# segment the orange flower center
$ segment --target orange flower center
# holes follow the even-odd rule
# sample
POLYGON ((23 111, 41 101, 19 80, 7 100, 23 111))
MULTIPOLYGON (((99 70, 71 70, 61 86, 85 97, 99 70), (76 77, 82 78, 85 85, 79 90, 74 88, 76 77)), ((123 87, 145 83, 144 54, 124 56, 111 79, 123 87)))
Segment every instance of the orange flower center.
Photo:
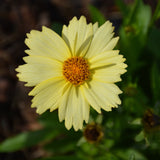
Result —
POLYGON ((90 72, 89 71, 89 66, 87 60, 81 57, 73 57, 71 58, 70 58, 65 61, 64 60, 63 69, 63 74, 65 78, 73 84, 75 85, 79 85, 83 83, 85 83, 83 82, 89 79, 90 72))

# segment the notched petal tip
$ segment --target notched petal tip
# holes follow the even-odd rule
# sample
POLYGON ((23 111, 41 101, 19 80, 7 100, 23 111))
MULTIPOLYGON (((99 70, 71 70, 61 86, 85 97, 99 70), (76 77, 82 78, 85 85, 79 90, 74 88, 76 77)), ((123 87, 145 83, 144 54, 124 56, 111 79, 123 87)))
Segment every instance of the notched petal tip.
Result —
POLYGON ((35 95, 33 90, 35 89, 33 89, 27 94, 30 96, 34 96, 35 95))
POLYGON ((69 25, 78 21, 77 17, 75 16, 69 21, 69 25))
POLYGON ((65 119, 65 126, 67 130, 70 130, 72 128, 72 124, 69 124, 65 119))
MULTIPOLYGON (((19 66, 14 70, 17 72, 19 72, 19 69, 21 65, 19 66)), ((17 75, 20 73, 16 74, 17 75)))
POLYGON ((46 30, 47 29, 49 28, 45 26, 42 26, 42 31, 46 30))
POLYGON ((79 21, 83 21, 86 25, 86 17, 82 15, 79 20, 79 21))
MULTIPOLYGON (((100 115, 101 113, 101 108, 97 109, 96 110, 100 115)), ((95 109, 95 108, 94 107, 94 109, 95 109)))
POLYGON ((55 32, 53 30, 45 26, 42 26, 42 33, 46 33, 55 32))

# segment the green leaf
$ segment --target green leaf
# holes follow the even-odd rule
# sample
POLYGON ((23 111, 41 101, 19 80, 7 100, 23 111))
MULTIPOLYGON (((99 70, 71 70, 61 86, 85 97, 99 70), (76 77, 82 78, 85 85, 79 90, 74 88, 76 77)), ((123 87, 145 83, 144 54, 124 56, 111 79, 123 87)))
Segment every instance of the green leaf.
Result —
POLYGON ((154 96, 154 100, 156 101, 160 100, 160 71, 158 69, 158 65, 154 64, 153 65, 151 72, 151 83, 152 91, 154 96))
POLYGON ((133 154, 131 154, 129 160, 136 160, 135 157, 135 155, 133 154))
POLYGON ((75 156, 55 156, 53 157, 48 158, 36 159, 39 160, 83 160, 75 156))
POLYGON ((89 6, 89 10, 91 17, 93 23, 98 22, 100 26, 101 25, 104 23, 105 23, 106 20, 102 13, 95 7, 91 5, 89 6))
POLYGON ((54 141, 50 141, 52 142, 47 144, 47 146, 46 144, 44 148, 47 150, 52 152, 56 154, 65 154, 65 153, 74 151, 76 149, 78 140, 79 140, 80 136, 82 136, 82 133, 80 132, 74 132, 73 130, 73 133, 70 129, 70 131, 61 133, 60 135, 59 133, 59 138, 54 139, 54 141))
POLYGON ((142 131, 135 137, 135 141, 138 142, 139 142, 145 139, 144 132, 145 131, 142 131))
POLYGON ((160 0, 158 0, 158 3, 152 18, 151 25, 153 25, 155 21, 159 19, 160 17, 160 0))
POLYGON ((119 150, 115 152, 115 156, 116 155, 122 159, 123 160, 128 160, 130 157, 134 157, 135 159, 136 160, 147 160, 146 157, 139 152, 134 149, 129 149, 125 150, 119 150))
POLYGON ((100 156, 95 159, 97 160, 119 160, 114 154, 110 153, 106 153, 104 156, 100 156))
POLYGON ((123 15, 123 17, 126 17, 128 15, 129 9, 127 5, 125 4, 123 0, 117 0, 115 1, 118 6, 120 9, 123 15))
POLYGON ((58 22, 54 22, 51 26, 51 30, 52 29, 61 36, 62 29, 63 25, 62 24, 58 22))
POLYGON ((157 60, 157 57, 160 61, 160 51, 159 53, 160 49, 159 41, 160 39, 160 29, 154 28, 152 28, 149 34, 148 40, 147 43, 147 47, 149 51, 149 53, 150 51, 152 55, 149 56, 154 56, 157 60))
POLYGON ((87 143, 84 143, 80 146, 84 154, 88 155, 89 156, 94 156, 98 154, 98 148, 92 144, 85 142, 87 143))
POLYGON ((143 63, 142 61, 139 61, 139 56, 140 58, 143 49, 146 44, 146 41, 148 37, 149 26, 151 19, 151 10, 149 6, 144 4, 142 1, 143 0, 136 0, 127 17, 124 18, 123 26, 121 27, 120 34, 120 49, 125 56, 127 60, 128 68, 128 73, 132 73, 144 64, 143 63))
POLYGON ((64 124, 59 122, 58 116, 58 112, 57 111, 51 112, 47 111, 40 116, 39 117, 39 122, 43 124, 43 126, 44 126, 61 131, 66 131, 66 127, 65 129, 64 124))
POLYGON ((55 129, 54 131, 49 129, 44 129, 42 130, 34 131, 22 133, 18 135, 17 135, 14 137, 6 139, 5 141, 0 144, 0 152, 11 152, 26 148, 37 144, 44 141, 47 141, 55 137, 55 135, 56 137, 58 133, 55 129))
POLYGON ((141 118, 137 118, 133 120, 130 124, 133 125, 141 125, 141 118))

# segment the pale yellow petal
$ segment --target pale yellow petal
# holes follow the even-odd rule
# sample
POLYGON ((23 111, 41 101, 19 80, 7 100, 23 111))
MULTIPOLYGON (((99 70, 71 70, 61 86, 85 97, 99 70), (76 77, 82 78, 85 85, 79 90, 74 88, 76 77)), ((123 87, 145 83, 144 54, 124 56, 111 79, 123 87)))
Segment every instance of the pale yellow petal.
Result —
POLYGON ((65 120, 65 125, 67 129, 69 129, 73 126, 76 132, 78 129, 82 129, 83 125, 83 121, 84 119, 87 123, 88 122, 89 116, 89 105, 85 100, 80 89, 80 87, 71 86, 71 87, 67 89, 67 90, 63 96, 61 100, 61 102, 58 111, 60 121, 65 120))
POLYGON ((27 34, 27 37, 25 41, 26 45, 30 48, 30 51, 26 51, 27 54, 32 55, 37 55, 49 57, 56 59, 60 61, 64 61, 65 60, 69 57, 71 56, 70 52, 66 44, 62 38, 56 33, 50 29, 46 27, 43 27, 42 32, 34 30, 31 31, 30 34, 27 34))
POLYGON ((93 24, 93 33, 95 34, 98 28, 98 22, 97 22, 93 24))
POLYGON ((60 105, 58 109, 58 116, 61 123, 65 118, 66 110, 66 106, 68 102, 68 98, 70 94, 71 86, 73 85, 71 85, 67 88, 66 89, 61 99, 60 105))
POLYGON ((113 36, 115 34, 113 33, 114 27, 112 27, 112 23, 111 23, 108 21, 105 23, 99 28, 97 30, 95 33, 89 48, 85 56, 86 58, 90 58, 99 54, 100 53, 102 53, 104 49, 107 45, 113 36))
POLYGON ((71 20, 67 28, 64 24, 62 32, 62 36, 66 43, 69 47, 71 51, 73 57, 74 56, 83 56, 86 52, 87 51, 93 36, 93 31, 92 24, 88 24, 87 26, 86 18, 83 16, 82 15, 78 21, 76 17, 75 17, 71 20))
POLYGON ((117 70, 113 70, 113 73, 111 68, 111 71, 110 68, 112 67, 107 67, 105 68, 94 70, 94 76, 93 74, 92 79, 102 82, 109 83, 113 83, 121 81, 120 74, 118 71, 119 71, 119 69, 117 66, 117 70))
POLYGON ((81 105, 82 109, 83 117, 83 121, 84 119, 86 123, 88 123, 90 110, 90 105, 89 104, 85 98, 85 95, 84 97, 83 91, 81 87, 79 87, 79 94, 80 98, 79 101, 80 99, 79 105, 81 105))
POLYGON ((126 60, 122 55, 118 55, 118 52, 120 51, 113 50, 112 51, 108 51, 100 54, 96 56, 91 59, 89 59, 90 66, 90 70, 91 69, 102 67, 110 67, 120 63, 123 64, 125 63, 122 63, 126 60))
POLYGON ((125 70, 126 66, 123 62, 123 61, 119 63, 115 61, 115 63, 112 63, 115 65, 107 65, 102 67, 98 67, 94 69, 93 70, 94 74, 92 75, 92 79, 102 82, 109 83, 114 83, 122 80, 121 79, 120 77, 121 75, 122 74, 127 71, 125 70))
POLYGON ((73 123, 73 117, 74 111, 75 109, 73 96, 75 96, 73 92, 73 85, 72 88, 70 90, 69 97, 68 95, 68 100, 67 100, 65 108, 66 108, 65 111, 66 109, 65 114, 65 125, 68 130, 72 127, 73 123))
POLYGON ((83 120, 87 121, 85 122, 88 123, 89 115, 89 105, 85 99, 85 98, 82 91, 80 87, 74 87, 73 98, 74 107, 73 118, 73 126, 76 131, 79 129, 82 129, 83 125, 83 120))
POLYGON ((20 81, 22 81, 27 82, 26 86, 34 86, 38 84, 43 81, 53 77, 62 77, 62 63, 60 63, 60 62, 50 58, 39 56, 28 56, 23 58, 24 60, 27 64, 21 65, 15 70, 20 73, 17 74, 17 75, 20 81))
POLYGON ((41 114, 47 110, 48 109, 53 109, 51 110, 58 108, 60 100, 61 100, 63 87, 67 84, 66 83, 64 79, 58 78, 52 78, 45 81, 44 81, 36 86, 29 94, 30 95, 34 95, 34 98, 32 99, 32 103, 31 107, 36 107, 37 109, 37 113, 41 114))
POLYGON ((81 88, 86 100, 88 103, 89 104, 99 113, 101 113, 101 111, 99 101, 96 96, 94 92, 93 92, 91 87, 89 84, 89 89, 87 85, 82 85, 81 88))
POLYGON ((79 91, 79 87, 73 87, 73 97, 72 95, 73 103, 72 102, 73 109, 73 113, 72 118, 73 116, 73 127, 75 130, 76 132, 78 129, 82 129, 83 125, 83 112, 82 101, 81 97, 82 98, 80 95, 81 93, 79 91))
POLYGON ((114 49, 114 48, 116 45, 119 39, 119 37, 114 37, 116 38, 112 38, 110 41, 105 47, 102 51, 103 52, 108 51, 114 49))
POLYGON ((97 98, 97 100, 101 108, 102 108, 107 111, 111 111, 113 107, 118 107, 118 104, 122 103, 121 102, 118 96, 118 94, 122 93, 121 91, 116 85, 112 84, 103 83, 96 81, 92 80, 94 81, 91 81, 89 85, 90 85, 90 91, 91 89, 93 93, 97 98))

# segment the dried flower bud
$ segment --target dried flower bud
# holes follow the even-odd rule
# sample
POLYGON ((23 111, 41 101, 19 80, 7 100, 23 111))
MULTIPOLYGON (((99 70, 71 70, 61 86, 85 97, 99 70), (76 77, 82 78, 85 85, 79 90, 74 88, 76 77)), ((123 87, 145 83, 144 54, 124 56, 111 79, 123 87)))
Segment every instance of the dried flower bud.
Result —
POLYGON ((83 133, 86 140, 91 143, 95 143, 100 141, 103 137, 104 134, 100 125, 94 123, 90 123, 92 124, 88 124, 84 129, 84 132, 83 133))

